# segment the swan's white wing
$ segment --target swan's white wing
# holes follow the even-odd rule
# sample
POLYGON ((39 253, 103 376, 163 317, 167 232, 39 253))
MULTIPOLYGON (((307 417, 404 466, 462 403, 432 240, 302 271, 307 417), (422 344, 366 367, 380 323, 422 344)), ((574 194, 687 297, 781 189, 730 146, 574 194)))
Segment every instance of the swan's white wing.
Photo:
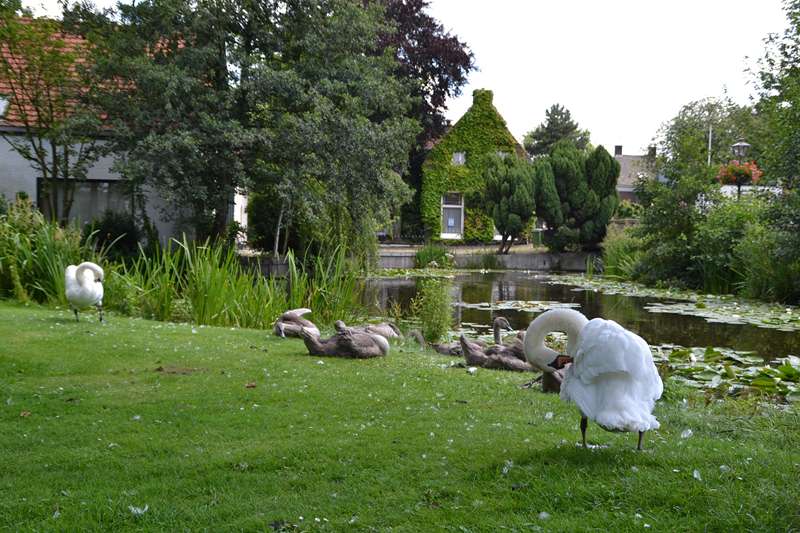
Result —
POLYGON ((663 387, 654 365, 651 352, 646 342, 639 336, 625 329, 615 322, 598 318, 590 321, 581 332, 573 367, 575 376, 585 383, 591 383, 604 374, 624 373, 629 375, 636 381, 642 381, 648 390, 652 390, 655 399, 660 397, 663 387))
POLYGON ((573 364, 567 369, 561 391, 562 399, 575 402, 585 415, 607 428, 631 431, 637 430, 641 431, 658 428, 658 422, 651 414, 655 402, 663 393, 663 385, 654 364, 649 347, 643 339, 612 321, 593 319, 581 330, 573 364))

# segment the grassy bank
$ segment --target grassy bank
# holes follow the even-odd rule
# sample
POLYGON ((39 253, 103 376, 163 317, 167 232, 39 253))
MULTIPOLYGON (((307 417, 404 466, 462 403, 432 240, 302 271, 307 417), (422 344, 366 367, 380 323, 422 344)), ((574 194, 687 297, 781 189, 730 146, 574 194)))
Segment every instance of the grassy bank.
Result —
POLYGON ((592 424, 589 441, 603 445, 587 452, 574 446, 579 437, 576 409, 535 391, 517 387, 527 376, 482 370, 473 376, 460 369, 441 368, 448 358, 397 346, 387 359, 362 361, 311 358, 298 340, 280 341, 262 331, 190 326, 110 316, 107 324, 71 321, 68 311, 0 303, 0 449, 4 450, 0 479, 0 527, 9 530, 266 530, 521 531, 642 530, 647 523, 653 530, 782 531, 799 527, 799 415, 745 402, 705 403, 668 386, 668 399, 656 407, 663 428, 647 437, 645 453, 635 453, 635 436, 606 433, 592 424), (148 509, 137 516, 130 507, 148 509))

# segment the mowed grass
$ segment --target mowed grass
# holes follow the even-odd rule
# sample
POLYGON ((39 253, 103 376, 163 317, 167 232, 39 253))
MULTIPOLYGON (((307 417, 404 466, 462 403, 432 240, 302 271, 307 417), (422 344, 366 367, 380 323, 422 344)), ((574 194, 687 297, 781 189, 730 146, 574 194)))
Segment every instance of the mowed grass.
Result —
POLYGON ((593 424, 588 427, 592 450, 579 449, 578 413, 555 396, 518 386, 531 376, 486 370, 470 375, 464 369, 442 368, 450 358, 419 351, 415 346, 394 346, 389 357, 375 361, 309 358, 300 340, 279 340, 266 332, 162 323, 111 315, 103 326, 89 313, 77 324, 66 310, 0 304, 0 528, 12 531, 38 530, 455 531, 787 531, 800 527, 800 429, 798 415, 742 402, 704 403, 668 386, 669 400, 657 404, 662 429, 647 435, 645 452, 635 452, 636 435, 607 433, 593 424), (136 516, 129 507, 148 509, 136 516))

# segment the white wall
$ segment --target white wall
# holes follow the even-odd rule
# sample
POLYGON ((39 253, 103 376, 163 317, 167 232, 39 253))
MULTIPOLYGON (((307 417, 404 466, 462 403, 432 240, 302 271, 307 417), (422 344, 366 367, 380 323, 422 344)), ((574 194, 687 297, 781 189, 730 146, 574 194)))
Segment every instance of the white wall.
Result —
MULTIPOLYGON (((12 147, 5 138, 0 137, 0 191, 9 201, 13 201, 18 192, 25 192, 33 202, 37 202, 37 173, 30 163, 20 156, 12 147)), ((167 240, 171 237, 180 237, 181 229, 176 221, 166 219, 163 214, 164 208, 169 212, 177 214, 180 210, 180 206, 167 206, 163 200, 153 190, 145 193, 146 203, 146 212, 148 216, 155 224, 162 241, 167 240)), ((113 157, 105 157, 98 160, 88 171, 88 180, 119 180, 120 176, 112 171, 111 167, 114 161, 113 157)), ((80 213, 72 212, 73 218, 82 220, 88 217, 80 213)))

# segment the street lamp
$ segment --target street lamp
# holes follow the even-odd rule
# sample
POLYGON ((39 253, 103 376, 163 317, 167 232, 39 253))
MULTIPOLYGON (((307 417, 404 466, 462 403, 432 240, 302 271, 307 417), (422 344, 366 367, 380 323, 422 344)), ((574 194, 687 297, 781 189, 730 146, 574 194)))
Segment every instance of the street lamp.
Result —
MULTIPOLYGON (((732 151, 738 160, 739 165, 744 165, 744 159, 751 146, 751 145, 741 138, 731 146, 732 151)), ((739 199, 741 194, 742 177, 736 177, 737 195, 737 199, 739 199)))
POLYGON ((744 158, 751 147, 749 143, 745 142, 744 139, 740 139, 735 143, 731 147, 733 153, 740 161, 744 158))

